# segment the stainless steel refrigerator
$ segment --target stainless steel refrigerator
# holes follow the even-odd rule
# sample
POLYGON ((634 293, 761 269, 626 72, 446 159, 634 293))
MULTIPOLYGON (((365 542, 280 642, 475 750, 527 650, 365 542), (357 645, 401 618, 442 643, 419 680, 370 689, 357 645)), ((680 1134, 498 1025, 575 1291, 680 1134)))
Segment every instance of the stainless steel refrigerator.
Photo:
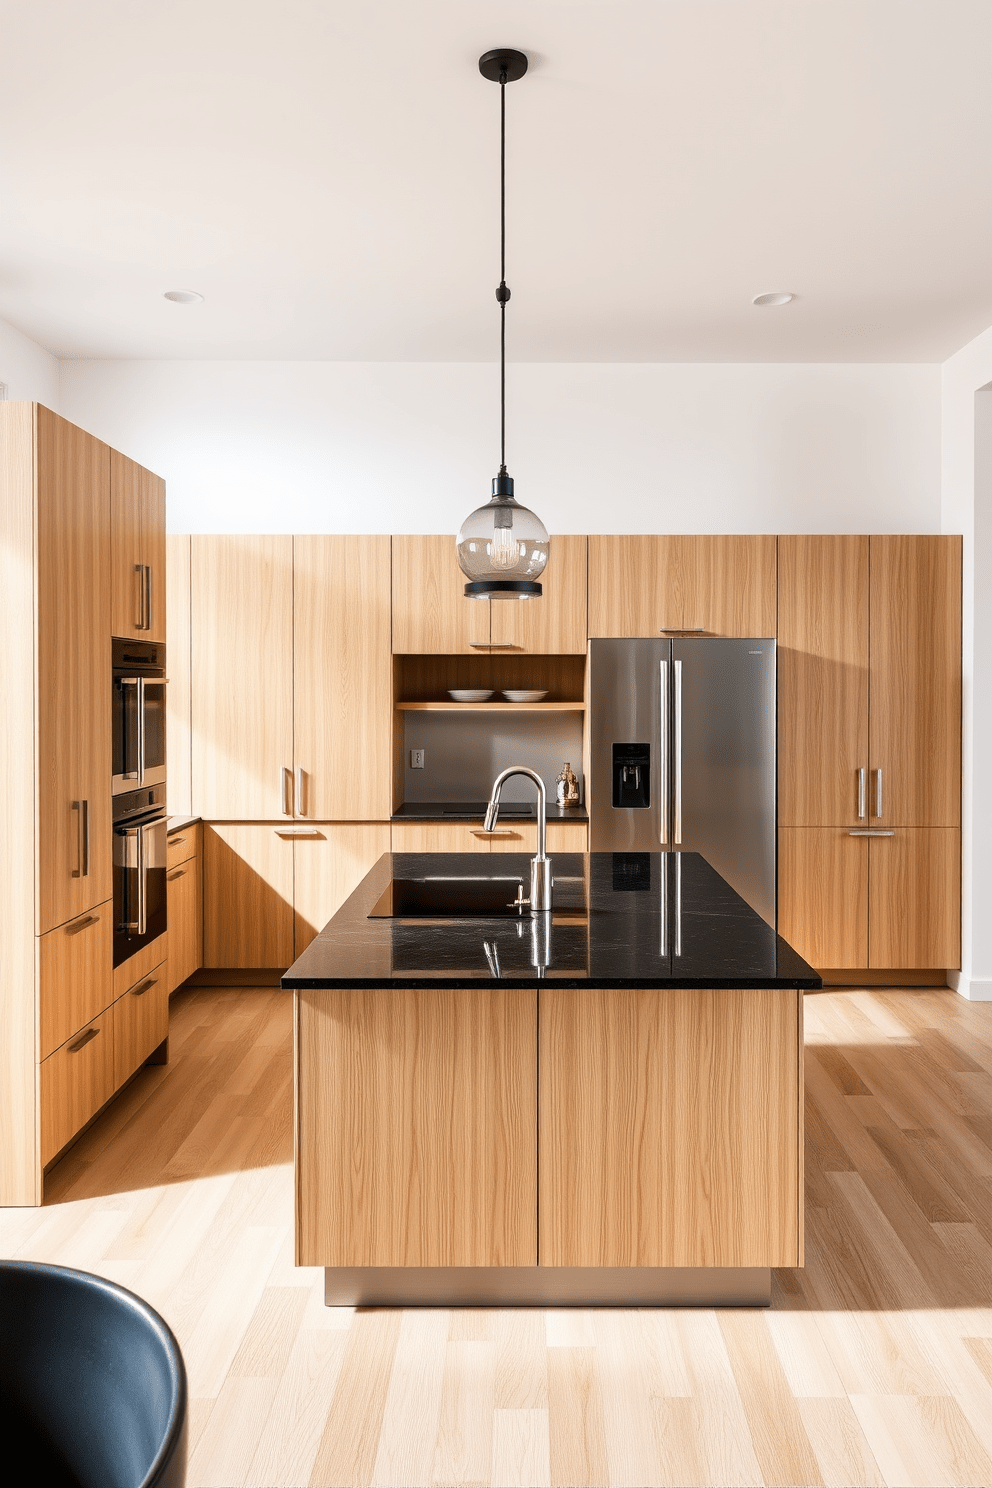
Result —
POLYGON ((774 639, 679 638, 669 639, 592 639, 589 644, 590 692, 590 777, 587 787, 591 850, 627 853, 690 851, 701 853, 755 911, 774 927, 776 920, 776 643, 774 639))

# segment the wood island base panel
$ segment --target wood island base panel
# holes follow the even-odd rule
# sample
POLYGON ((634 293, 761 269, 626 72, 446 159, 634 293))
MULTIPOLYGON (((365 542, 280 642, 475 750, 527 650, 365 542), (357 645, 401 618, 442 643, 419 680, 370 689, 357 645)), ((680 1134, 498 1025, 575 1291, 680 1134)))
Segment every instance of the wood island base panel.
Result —
POLYGON ((821 986, 817 976, 698 854, 681 854, 676 875, 660 854, 644 854, 635 882, 610 853, 556 855, 554 910, 545 917, 507 915, 505 901, 528 860, 508 855, 481 872, 476 854, 385 854, 281 982, 296 995, 296 1264, 324 1267, 328 1303, 370 1306, 765 1306, 770 1300, 770 1268, 803 1265, 803 991, 821 986))
POLYGON ((771 1301, 771 1267, 645 1267, 623 1268, 595 1267, 445 1267, 326 1267, 323 1298, 326 1306, 397 1307, 541 1307, 768 1307, 771 1301))

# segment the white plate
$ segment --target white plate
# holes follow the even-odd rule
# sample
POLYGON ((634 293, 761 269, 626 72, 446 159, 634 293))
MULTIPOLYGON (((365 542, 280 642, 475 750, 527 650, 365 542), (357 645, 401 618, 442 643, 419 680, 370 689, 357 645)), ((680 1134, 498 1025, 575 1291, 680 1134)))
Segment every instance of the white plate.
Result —
POLYGON ((547 690, 542 691, 536 690, 505 690, 502 695, 509 701, 515 703, 534 703, 542 701, 547 695, 547 690))
POLYGON ((454 701, 464 703, 478 703, 488 701, 493 695, 493 690, 475 689, 462 689, 458 690, 450 690, 449 695, 454 701))

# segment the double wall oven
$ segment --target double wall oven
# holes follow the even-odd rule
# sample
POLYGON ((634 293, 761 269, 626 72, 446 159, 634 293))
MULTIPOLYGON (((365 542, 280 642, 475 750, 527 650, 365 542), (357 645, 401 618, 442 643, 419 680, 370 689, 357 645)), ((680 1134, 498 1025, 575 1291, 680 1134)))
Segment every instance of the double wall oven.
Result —
POLYGON ((114 638, 113 643, 113 750, 112 773, 114 852, 114 966, 120 965, 167 929, 166 894, 167 819, 165 733, 165 648, 163 644, 114 638))

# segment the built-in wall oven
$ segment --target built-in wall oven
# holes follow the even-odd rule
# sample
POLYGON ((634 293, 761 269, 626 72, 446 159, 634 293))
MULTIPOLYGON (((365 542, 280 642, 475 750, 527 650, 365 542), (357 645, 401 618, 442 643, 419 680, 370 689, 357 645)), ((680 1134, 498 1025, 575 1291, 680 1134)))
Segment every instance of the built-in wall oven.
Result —
POLYGON ((161 784, 116 795, 113 802, 114 967, 118 966, 165 932, 167 925, 167 821, 165 785, 161 784))
POLYGON ((166 778, 166 741, 165 727, 166 707, 165 644, 115 638, 112 642, 113 679, 113 755, 112 792, 115 796, 145 786, 164 785, 166 778))

